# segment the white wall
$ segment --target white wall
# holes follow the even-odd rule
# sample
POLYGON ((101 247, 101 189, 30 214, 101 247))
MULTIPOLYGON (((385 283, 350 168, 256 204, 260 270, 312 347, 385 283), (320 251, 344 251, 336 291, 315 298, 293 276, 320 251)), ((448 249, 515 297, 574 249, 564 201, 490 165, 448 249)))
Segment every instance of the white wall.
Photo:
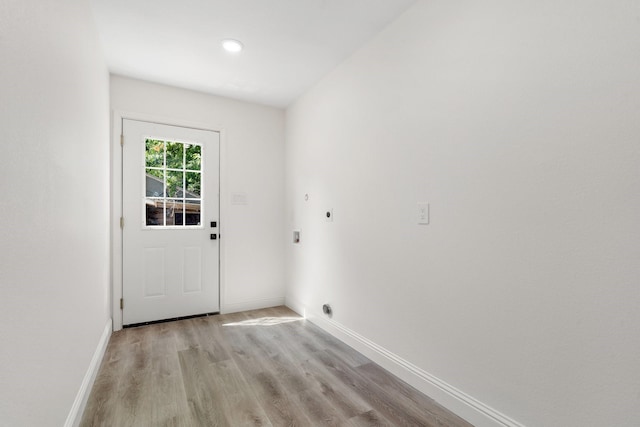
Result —
POLYGON ((79 0, 62 0, 53 2, 8 0, 0 3, 0 132, 1 137, 0 176, 0 424, 8 426, 59 426, 64 424, 103 333, 110 324, 109 291, 109 132, 108 75, 94 29, 88 2, 79 0))
MULTIPOLYGON (((295 227, 302 230, 301 245, 287 244, 287 304, 318 317, 323 302, 330 302, 334 310, 333 324, 383 348, 517 422, 530 426, 640 426, 640 197, 640 9, 635 1, 452 1, 421 1, 288 109, 286 142, 287 240, 295 227), (431 204, 431 224, 417 225, 417 206, 421 200, 431 204), (324 208, 334 208, 334 223, 323 220, 324 208)), ((470 415, 479 425, 487 421, 470 415)))
POLYGON ((221 310, 227 312, 277 305, 284 303, 284 250, 282 238, 284 225, 283 210, 284 198, 284 111, 280 109, 228 99, 172 87, 112 75, 111 80, 111 108, 124 114, 133 113, 150 115, 173 122, 201 123, 222 130, 221 184, 224 190, 221 196, 222 225, 221 232, 222 267, 221 288, 221 310), (230 204, 232 193, 244 193, 247 197, 247 205, 230 204))

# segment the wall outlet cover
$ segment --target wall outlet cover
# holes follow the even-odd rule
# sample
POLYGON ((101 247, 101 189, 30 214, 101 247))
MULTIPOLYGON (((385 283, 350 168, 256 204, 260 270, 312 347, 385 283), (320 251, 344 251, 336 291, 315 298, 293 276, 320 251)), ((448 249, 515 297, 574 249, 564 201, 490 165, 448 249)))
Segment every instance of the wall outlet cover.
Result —
POLYGON ((423 225, 429 224, 429 204, 425 202, 418 202, 417 207, 417 220, 418 224, 425 224, 423 225))

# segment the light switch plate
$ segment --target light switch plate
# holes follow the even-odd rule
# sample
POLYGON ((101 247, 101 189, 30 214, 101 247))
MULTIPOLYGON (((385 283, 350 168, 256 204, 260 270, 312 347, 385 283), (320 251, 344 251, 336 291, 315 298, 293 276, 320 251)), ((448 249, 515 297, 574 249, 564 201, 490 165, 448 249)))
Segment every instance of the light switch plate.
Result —
POLYGON ((429 224, 429 204, 425 202, 418 202, 417 207, 418 224, 429 224))

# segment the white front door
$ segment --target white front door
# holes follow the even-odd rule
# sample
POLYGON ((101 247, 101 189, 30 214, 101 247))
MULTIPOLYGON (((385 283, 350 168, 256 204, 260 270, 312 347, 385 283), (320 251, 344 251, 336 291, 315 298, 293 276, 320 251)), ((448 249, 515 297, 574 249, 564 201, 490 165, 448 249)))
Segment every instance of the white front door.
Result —
POLYGON ((218 231, 219 211, 219 132, 210 131, 124 119, 123 124, 123 274, 123 324, 127 325, 219 311, 219 250, 218 231))

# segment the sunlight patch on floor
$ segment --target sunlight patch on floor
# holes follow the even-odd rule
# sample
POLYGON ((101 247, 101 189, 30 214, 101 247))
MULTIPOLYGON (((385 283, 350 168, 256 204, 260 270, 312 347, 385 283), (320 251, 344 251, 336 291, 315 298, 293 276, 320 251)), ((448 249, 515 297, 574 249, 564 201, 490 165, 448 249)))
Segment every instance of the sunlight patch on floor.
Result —
POLYGON ((263 317, 256 319, 250 319, 238 322, 228 323, 222 325, 224 326, 272 326, 281 324, 303 320, 305 320, 301 317, 263 317))

